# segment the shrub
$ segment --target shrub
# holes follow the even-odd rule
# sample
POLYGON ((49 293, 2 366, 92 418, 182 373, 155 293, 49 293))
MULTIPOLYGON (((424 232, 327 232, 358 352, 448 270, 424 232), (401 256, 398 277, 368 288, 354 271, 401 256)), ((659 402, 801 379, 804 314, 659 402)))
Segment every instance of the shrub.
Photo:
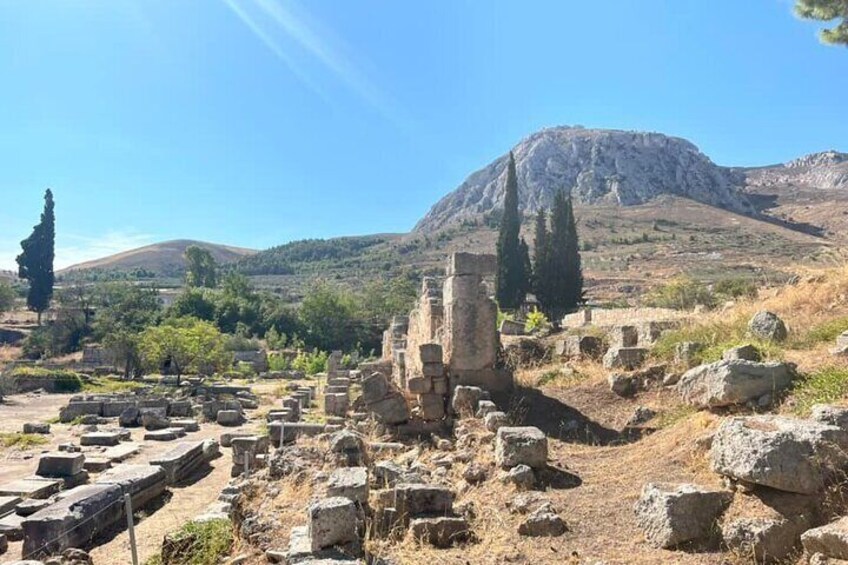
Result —
POLYGON ((268 359, 269 370, 274 371, 283 371, 290 370, 292 365, 292 360, 288 357, 284 355, 280 354, 271 354, 268 359))
POLYGON ((717 294, 729 298, 754 298, 757 294, 757 285, 755 281, 738 277, 719 280, 713 286, 713 291, 717 294))
POLYGON ((315 349, 311 352, 299 351, 297 357, 293 360, 291 365, 294 370, 302 371, 310 376, 325 370, 328 357, 327 352, 321 351, 315 349))
POLYGON ((83 387, 83 381, 79 374, 68 370, 60 369, 49 369, 41 367, 16 367, 9 372, 6 376, 10 381, 31 380, 43 379, 50 382, 45 384, 43 388, 50 389, 58 393, 66 393, 79 392, 83 387))
POLYGON ((145 565, 161 565, 165 563, 169 565, 216 565, 231 552, 234 540, 231 522, 222 518, 199 522, 189 522, 177 531, 167 536, 163 545, 162 554, 153 557, 147 561, 145 565))
POLYGON ((550 322, 543 312, 534 309, 534 310, 527 315, 525 326, 525 332, 531 333, 549 328, 550 326, 550 322))
POLYGON ((668 282, 662 286, 655 288, 645 296, 643 303, 647 306, 669 308, 681 310, 688 310, 693 308, 697 305, 702 305, 712 308, 716 303, 716 298, 704 284, 689 278, 681 277, 668 282))
POLYGON ((10 433, 0 433, 0 445, 5 448, 17 447, 22 450, 26 450, 32 447, 38 446, 47 443, 47 438, 39 434, 26 434, 18 432, 14 432, 10 433))

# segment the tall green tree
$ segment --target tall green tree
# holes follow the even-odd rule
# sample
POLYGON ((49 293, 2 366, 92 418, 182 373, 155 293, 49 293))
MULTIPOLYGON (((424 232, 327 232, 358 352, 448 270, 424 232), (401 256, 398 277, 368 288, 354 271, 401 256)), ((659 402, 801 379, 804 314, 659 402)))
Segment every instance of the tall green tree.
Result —
POLYGON ((547 225, 547 215, 545 209, 540 209, 537 214, 535 222, 534 249, 532 272, 532 287, 535 295, 540 304, 544 305, 549 303, 550 297, 549 287, 550 267, 550 236, 547 225))
POLYGON ((526 270, 526 264, 521 248, 520 235, 521 219, 519 211, 518 186, 516 168, 513 155, 510 151, 507 169, 505 188, 503 216, 500 223, 499 235, 496 247, 497 256, 496 299, 501 309, 506 310, 516 309, 524 300, 528 286, 529 274, 526 270))
POLYGON ((189 287, 194 287, 215 288, 218 283, 217 264, 209 250, 193 245, 187 248, 184 255, 186 262, 186 285, 189 287))
POLYGON ((798 15, 803 18, 836 23, 833 27, 821 30, 820 39, 827 44, 848 46, 848 0, 797 0, 795 10, 798 15))
POLYGON ((182 375, 189 372, 209 374, 215 371, 222 371, 232 365, 232 355, 226 349, 226 340, 214 324, 190 318, 169 319, 163 325, 148 327, 139 337, 139 347, 140 357, 149 370, 157 370, 168 362, 172 372, 176 375, 178 384, 182 375))
POLYGON ((99 339, 112 358, 115 364, 123 369, 124 377, 128 379, 141 370, 140 337, 142 331, 157 323, 161 310, 157 290, 127 283, 110 283, 99 287, 99 305, 94 325, 95 336, 99 339))
POLYGON ((555 323, 566 313, 575 309, 583 301, 583 279, 578 237, 571 198, 561 189, 555 196, 551 213, 551 227, 549 243, 548 269, 549 293, 546 304, 542 303, 543 309, 555 323))
POLYGON ((34 226, 32 234, 26 239, 21 242, 22 252, 16 259, 19 267, 19 277, 29 282, 29 289, 27 297, 27 307, 38 314, 38 324, 41 325, 42 313, 48 309, 53 294, 54 278, 53 266, 55 251, 55 223, 53 195, 51 190, 47 188, 44 198, 45 202, 40 223, 34 226))
POLYGON ((0 280, 0 314, 10 311, 14 306, 16 294, 12 286, 8 282, 0 280))

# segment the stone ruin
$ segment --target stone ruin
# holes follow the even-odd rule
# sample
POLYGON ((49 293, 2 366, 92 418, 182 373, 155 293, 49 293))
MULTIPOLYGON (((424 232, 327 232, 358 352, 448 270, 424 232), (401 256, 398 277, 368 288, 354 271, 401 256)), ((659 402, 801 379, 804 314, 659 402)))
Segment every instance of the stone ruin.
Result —
POLYGON ((372 376, 363 381, 363 396, 368 410, 386 423, 399 423, 408 417, 399 400, 404 399, 412 417, 425 422, 442 422, 448 414, 451 394, 457 386, 476 386, 495 393, 512 389, 512 376, 509 371, 498 367, 499 339, 496 325, 497 305, 488 294, 483 278, 495 275, 496 262, 494 255, 455 253, 449 257, 444 281, 430 277, 423 279, 421 294, 415 307, 408 316, 396 316, 384 335, 381 361, 368 367, 361 366, 363 372, 371 371, 372 376), (373 380, 373 373, 379 373, 390 380, 386 385, 373 380))

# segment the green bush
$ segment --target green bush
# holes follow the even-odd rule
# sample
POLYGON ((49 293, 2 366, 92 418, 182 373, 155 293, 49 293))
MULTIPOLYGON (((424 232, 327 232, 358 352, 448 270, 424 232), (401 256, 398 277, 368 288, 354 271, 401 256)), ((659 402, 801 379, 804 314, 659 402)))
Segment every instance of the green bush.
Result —
POLYGON ((534 310, 528 314, 525 325, 525 332, 531 333, 549 328, 551 323, 542 311, 534 310))
POLYGON ((231 521, 222 518, 199 522, 188 522, 176 532, 168 535, 164 544, 162 553, 147 560, 146 565, 216 565, 231 552, 234 543, 234 539, 231 521))
POLYGON ((292 360, 288 357, 284 355, 280 354, 271 354, 268 359, 269 370, 274 371, 286 371, 291 369, 292 364, 292 360))
POLYGON ((670 281, 662 286, 653 289, 646 295, 643 301, 646 306, 668 308, 682 310, 689 310, 698 305, 702 305, 712 308, 716 303, 716 296, 702 283, 689 278, 682 277, 670 281))
POLYGON ((848 368, 840 367, 827 367, 808 375, 804 375, 796 384, 791 397, 795 402, 794 411, 798 414, 804 416, 808 415, 813 405, 821 403, 831 403, 841 399, 848 394, 848 368))
POLYGON ((316 349, 311 352, 299 351, 297 357, 291 362, 292 370, 302 371, 308 375, 313 375, 317 373, 325 371, 329 353, 316 349))
POLYGON ((24 367, 15 367, 6 376, 12 381, 20 379, 43 379, 53 381, 52 389, 56 392, 61 393, 68 393, 79 392, 83 387, 83 382, 80 375, 71 371, 62 369, 49 369, 41 367, 24 367))
POLYGON ((721 279, 713 284, 713 291, 717 294, 729 298, 754 298, 757 294, 757 283, 751 279, 737 278, 721 279))

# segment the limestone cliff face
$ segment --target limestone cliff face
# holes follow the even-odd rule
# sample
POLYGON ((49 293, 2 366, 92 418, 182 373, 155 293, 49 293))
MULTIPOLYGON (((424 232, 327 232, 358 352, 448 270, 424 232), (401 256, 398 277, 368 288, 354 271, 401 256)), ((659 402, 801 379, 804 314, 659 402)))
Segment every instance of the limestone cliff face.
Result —
POLYGON ((848 189, 848 153, 841 153, 834 151, 823 152, 810 154, 781 165, 754 170, 748 175, 751 186, 788 185, 829 190, 834 189, 848 189))
MULTIPOLYGON (((714 164, 691 143, 685 140, 655 133, 589 129, 578 127, 556 127, 540 131, 523 140, 513 148, 519 179, 519 200, 523 212, 530 213, 551 205, 555 192, 561 188, 570 190, 576 202, 591 204, 615 204, 626 206, 646 203, 659 196, 668 194, 680 196, 743 214, 752 214, 751 204, 737 188, 744 184, 744 178, 738 173, 714 164)), ((440 200, 416 226, 416 231, 431 231, 464 219, 477 217, 502 206, 504 181, 508 155, 504 155, 467 178, 457 189, 440 200)))

